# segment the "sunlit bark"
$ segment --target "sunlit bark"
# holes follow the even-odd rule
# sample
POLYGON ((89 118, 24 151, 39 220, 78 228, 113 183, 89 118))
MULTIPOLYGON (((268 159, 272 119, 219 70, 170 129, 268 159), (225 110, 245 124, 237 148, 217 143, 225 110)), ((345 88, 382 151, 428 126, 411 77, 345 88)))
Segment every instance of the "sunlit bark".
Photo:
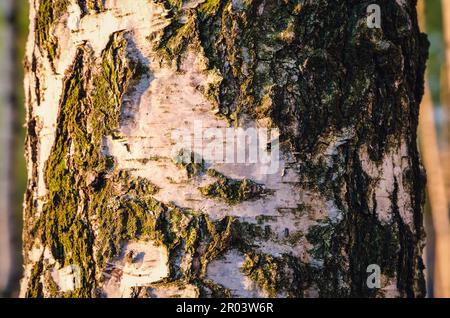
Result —
MULTIPOLYGON (((422 258, 423 238, 422 212, 424 180, 416 145, 416 134, 427 46, 426 37, 419 32, 414 1, 382 1, 382 29, 368 27, 366 6, 339 1, 210 0, 206 1, 132 0, 82 1, 32 0, 31 32, 28 44, 26 86, 28 115, 27 147, 29 182, 25 205, 25 276, 22 282, 22 295, 31 297, 67 295, 77 297, 104 296, 169 297, 266 296, 295 297, 421 297, 425 295, 422 258), (172 132, 182 129, 192 132, 198 120, 204 128, 249 127, 280 129, 280 166, 269 174, 261 162, 248 164, 224 164, 209 160, 188 164, 177 163, 174 157, 172 132), (71 290, 60 280, 63 266, 81 276, 79 289, 71 290), (371 288, 367 283, 369 265, 377 265, 381 268, 380 288, 371 288)), ((194 154, 202 156, 201 146, 194 154)))

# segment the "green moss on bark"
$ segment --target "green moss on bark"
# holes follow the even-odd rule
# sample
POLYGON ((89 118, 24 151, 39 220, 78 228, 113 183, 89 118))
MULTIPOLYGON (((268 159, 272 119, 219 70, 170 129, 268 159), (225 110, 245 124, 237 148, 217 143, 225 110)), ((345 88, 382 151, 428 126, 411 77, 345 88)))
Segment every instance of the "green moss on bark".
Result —
POLYGON ((236 180, 227 177, 213 169, 207 169, 207 175, 213 178, 217 179, 217 181, 207 186, 199 188, 199 190, 205 197, 214 198, 220 198, 230 205, 234 205, 246 201, 258 198, 267 191, 262 186, 248 179, 236 180))
POLYGON ((57 55, 58 46, 56 41, 52 35, 51 32, 54 25, 58 20, 67 10, 66 10, 69 4, 69 0, 40 0, 37 10, 35 23, 36 23, 35 33, 37 46, 42 50, 46 50, 47 55, 51 63, 53 64, 53 61, 57 55))
MULTIPOLYGON (((107 173, 111 168, 111 159, 101 153, 102 138, 118 128, 122 97, 127 91, 130 82, 136 69, 136 62, 126 59, 127 42, 122 32, 113 35, 101 58, 102 62, 98 71, 92 74, 90 68, 85 66, 92 64, 91 55, 88 49, 83 47, 79 48, 74 63, 64 84, 63 98, 60 104, 55 142, 45 168, 45 179, 48 192, 46 201, 44 205, 39 227, 42 242, 50 247, 53 255, 62 265, 77 264, 81 270, 81 288, 73 292, 74 297, 90 297, 95 286, 95 260, 93 254, 93 248, 95 235, 91 222, 98 198, 103 196, 100 192, 105 186, 107 173), (87 87, 92 79, 96 86, 88 99, 87 87)), ((131 184, 130 189, 142 189, 149 191, 151 185, 143 185, 139 179, 131 184)))
POLYGON ((202 158, 194 152, 190 152, 185 153, 187 150, 181 150, 178 154, 173 160, 176 165, 180 168, 184 169, 188 178, 192 178, 204 172, 205 170, 205 162, 203 158, 202 158))
POLYGON ((299 259, 288 254, 284 254, 278 257, 273 256, 262 253, 253 252, 247 254, 241 270, 246 275, 256 282, 258 286, 267 293, 269 297, 303 297, 305 289, 311 284, 311 270, 308 265, 303 264, 299 259))
POLYGON ((41 275, 43 267, 43 262, 42 258, 37 262, 33 265, 33 266, 28 284, 26 295, 27 298, 38 298, 43 297, 43 287, 41 281, 41 275))

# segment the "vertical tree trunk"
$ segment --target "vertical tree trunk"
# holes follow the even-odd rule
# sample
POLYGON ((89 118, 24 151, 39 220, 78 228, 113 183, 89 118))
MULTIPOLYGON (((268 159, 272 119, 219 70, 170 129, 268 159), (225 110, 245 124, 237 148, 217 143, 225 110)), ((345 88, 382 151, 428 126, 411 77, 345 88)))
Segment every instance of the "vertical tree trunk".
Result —
MULTIPOLYGON (((427 171, 427 179, 428 199, 430 204, 434 231, 435 231, 435 260, 433 265, 435 269, 433 277, 434 297, 450 297, 450 274, 447 269, 450 268, 450 256, 448 252, 450 249, 450 226, 448 214, 448 207, 443 170, 440 163, 440 158, 436 125, 434 117, 433 103, 430 91, 427 83, 425 83, 425 90, 421 105, 420 114, 419 136, 421 148, 421 153, 424 165, 427 171)), ((418 5, 419 15, 419 24, 423 30, 426 24, 425 13, 425 2, 420 0, 418 5)))
POLYGON ((421 254, 423 245, 422 207, 425 181, 416 146, 419 106, 422 95, 427 39, 418 30, 415 1, 378 1, 382 10, 382 28, 368 28, 366 1, 209 0, 188 1, 166 0, 31 0, 31 31, 27 49, 25 86, 27 91, 29 184, 26 195, 24 244, 25 272, 21 290, 23 296, 66 296, 211 297, 221 296, 344 297, 420 297, 425 295, 421 254), (190 150, 193 157, 205 159, 191 163, 178 163, 174 157, 173 133, 183 129, 192 134, 199 121, 204 128, 279 128, 280 160, 278 171, 267 171, 263 163, 225 164, 207 158, 201 146, 190 150), (374 263, 381 268, 380 288, 369 288, 367 268, 374 263), (67 286, 66 275, 80 277, 79 285, 67 286))
MULTIPOLYGON (((446 0, 441 1, 441 5, 443 28, 442 33, 444 41, 445 58, 441 73, 441 104, 444 106, 443 111, 445 122, 446 124, 449 120, 450 116, 450 3, 446 0)), ((447 197, 450 197, 450 163, 448 158, 450 158, 450 129, 447 124, 443 130, 443 139, 444 141, 443 146, 444 150, 441 155, 442 159, 446 184, 446 189, 447 197)))

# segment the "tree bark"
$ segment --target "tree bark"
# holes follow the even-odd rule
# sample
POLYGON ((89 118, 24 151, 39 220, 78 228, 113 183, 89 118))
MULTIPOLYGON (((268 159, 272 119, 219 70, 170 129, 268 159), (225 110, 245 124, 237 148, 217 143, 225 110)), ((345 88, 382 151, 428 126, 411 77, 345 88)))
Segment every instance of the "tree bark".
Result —
POLYGON ((416 146, 419 106, 423 93, 423 79, 428 42, 417 26, 416 1, 377 1, 382 11, 382 28, 370 28, 367 22, 367 1, 208 0, 204 1, 158 0, 31 0, 31 26, 26 59, 27 72, 25 82, 28 116, 27 154, 29 179, 24 208, 24 245, 25 273, 22 283, 22 296, 123 297, 268 297, 421 297, 425 296, 422 255, 424 237, 422 214, 425 178, 416 146), (281 161, 275 174, 267 172, 262 163, 226 164, 204 158, 203 146, 189 153, 201 159, 184 165, 174 158, 172 132, 184 129, 191 134, 197 120, 206 128, 278 128, 281 161), (367 268, 374 264, 381 268, 380 288, 369 288, 367 268), (67 272, 81 279, 69 289, 64 279, 67 272))

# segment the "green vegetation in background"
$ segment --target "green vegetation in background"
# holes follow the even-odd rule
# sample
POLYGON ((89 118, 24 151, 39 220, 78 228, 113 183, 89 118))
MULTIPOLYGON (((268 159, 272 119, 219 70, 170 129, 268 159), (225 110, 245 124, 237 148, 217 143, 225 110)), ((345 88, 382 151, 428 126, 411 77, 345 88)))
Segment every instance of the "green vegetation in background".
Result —
POLYGON ((440 99, 441 93, 441 71, 445 60, 444 49, 444 43, 442 31, 443 29, 441 9, 441 1, 431 0, 426 0, 426 31, 430 42, 429 59, 427 64, 427 68, 430 88, 434 105, 440 105, 441 103, 440 99))
MULTIPOLYGON (((4 32, 3 31, 3 29, 6 28, 7 24, 7 17, 4 11, 2 6, 0 6, 0 31, 4 32)), ((1 119, 4 115, 5 117, 4 110, 4 105, 2 104, 0 104, 0 115, 1 119)), ((0 42, 0 51, 4 49, 4 42, 3 44, 1 40, 0 42)), ((4 150, 0 148, 0 156, 3 155, 2 153, 4 150)))
MULTIPOLYGON (((25 48, 28 32, 28 17, 29 9, 27 0, 14 0, 15 12, 13 21, 15 30, 15 61, 11 61, 16 65, 14 69, 15 73, 14 80, 16 89, 15 94, 15 107, 13 127, 14 148, 13 175, 13 194, 12 203, 15 227, 14 238, 14 243, 17 248, 17 253, 16 257, 19 264, 22 264, 21 253, 21 248, 22 226, 23 220, 22 209, 23 197, 26 190, 27 178, 24 150, 25 130, 24 126, 26 114, 25 107, 23 81, 24 73, 23 60, 25 53, 25 48)), ((19 284, 19 276, 14 281, 16 285, 12 286, 13 290, 18 290, 19 284)), ((16 275, 22 275, 19 271, 16 275)))
POLYGON ((13 271, 9 286, 5 292, 4 296, 13 296, 17 295, 21 275, 22 261, 21 251, 23 218, 22 211, 23 196, 26 190, 27 176, 24 152, 25 129, 24 125, 26 113, 24 103, 24 97, 23 80, 24 74, 23 61, 28 30, 28 0, 14 0, 12 4, 12 12, 11 16, 1 15, 0 28, 9 28, 12 33, 13 45, 12 58, 4 63, 10 63, 12 70, 10 74, 4 74, 3 81, 12 81, 14 90, 10 94, 12 105, 12 112, 10 120, 12 126, 12 130, 11 134, 12 138, 11 148, 6 151, 11 151, 12 167, 10 184, 11 188, 11 205, 13 221, 12 236, 12 247, 14 251, 13 260, 15 271, 13 271))

